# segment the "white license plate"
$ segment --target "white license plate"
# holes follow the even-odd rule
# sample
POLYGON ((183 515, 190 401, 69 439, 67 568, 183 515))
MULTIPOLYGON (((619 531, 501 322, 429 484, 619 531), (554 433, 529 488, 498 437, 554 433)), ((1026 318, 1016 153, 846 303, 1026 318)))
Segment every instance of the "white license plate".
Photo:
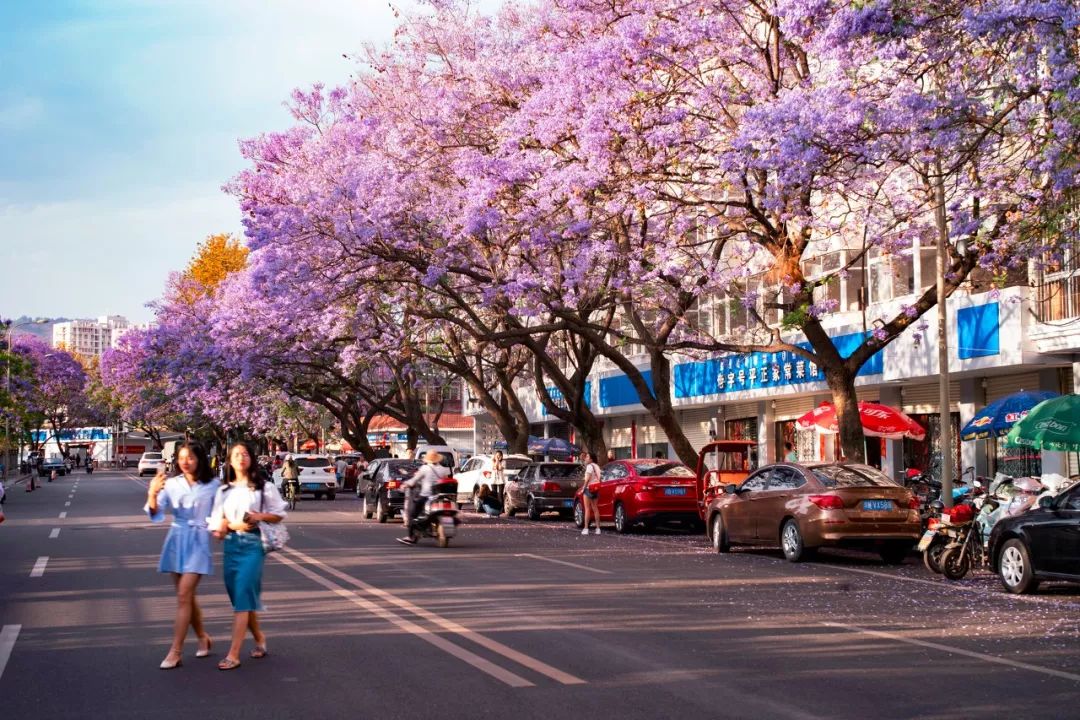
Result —
POLYGON ((922 552, 928 548, 936 534, 937 530, 926 530, 924 533, 917 547, 918 551, 922 552))

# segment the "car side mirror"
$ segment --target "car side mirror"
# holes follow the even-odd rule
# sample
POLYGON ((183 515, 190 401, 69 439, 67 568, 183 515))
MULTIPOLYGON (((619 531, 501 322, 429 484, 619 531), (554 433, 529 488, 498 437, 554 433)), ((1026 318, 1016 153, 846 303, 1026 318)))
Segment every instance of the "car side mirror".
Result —
POLYGON ((735 484, 729 484, 724 486, 724 494, 737 495, 739 494, 739 486, 735 484))
POLYGON ((1050 510, 1054 508, 1055 498, 1051 496, 1043 496, 1039 498, 1038 503, 1039 508, 1046 510, 1050 510))

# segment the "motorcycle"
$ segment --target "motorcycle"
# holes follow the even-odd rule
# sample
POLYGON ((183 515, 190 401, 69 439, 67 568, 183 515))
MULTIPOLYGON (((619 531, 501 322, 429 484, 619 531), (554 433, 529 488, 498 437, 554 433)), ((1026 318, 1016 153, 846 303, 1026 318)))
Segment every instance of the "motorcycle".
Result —
POLYGON ((413 520, 412 529, 417 534, 434 538, 440 547, 448 547, 451 538, 455 536, 457 527, 460 523, 459 515, 460 509, 456 501, 457 493, 457 481, 452 479, 447 479, 434 485, 434 493, 427 501, 421 513, 413 520))
POLYGON ((91 475, 94 469, 93 462, 88 460, 85 466, 85 470, 86 474, 91 475))

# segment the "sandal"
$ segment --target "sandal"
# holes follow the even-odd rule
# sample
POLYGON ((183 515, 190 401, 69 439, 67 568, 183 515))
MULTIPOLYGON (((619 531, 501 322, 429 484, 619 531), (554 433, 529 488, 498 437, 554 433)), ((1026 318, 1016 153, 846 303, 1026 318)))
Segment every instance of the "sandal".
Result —
POLYGON ((268 652, 267 648, 265 644, 261 645, 256 645, 249 654, 249 657, 253 659, 259 659, 264 658, 268 656, 268 652))
POLYGON ((195 654, 195 658, 204 658, 209 656, 212 648, 212 640, 208 634, 205 638, 206 642, 206 648, 204 649, 200 647, 195 654))
POLYGON ((226 657, 218 663, 218 669, 223 671, 228 670, 232 670, 237 668, 241 666, 241 664, 238 660, 234 660, 230 658, 226 657))

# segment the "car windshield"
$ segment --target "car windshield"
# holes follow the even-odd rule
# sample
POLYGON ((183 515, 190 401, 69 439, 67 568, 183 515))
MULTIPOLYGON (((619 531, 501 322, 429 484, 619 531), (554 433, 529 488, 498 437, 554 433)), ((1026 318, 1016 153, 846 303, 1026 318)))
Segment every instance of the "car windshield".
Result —
POLYGON ((143 459, 148 460, 158 460, 163 458, 163 455, 160 453, 146 453, 143 455, 143 459))
POLYGON ((694 472, 687 467, 679 463, 662 462, 654 464, 636 464, 636 470, 637 474, 642 477, 694 477, 694 472))
POLYGON ((419 468, 423 466, 423 462, 404 462, 400 463, 395 463, 388 466, 388 472, 391 477, 396 478, 402 478, 407 479, 412 477, 419 468))
POLYGON ((296 461, 297 466, 301 468, 324 468, 330 465, 328 460, 324 458, 297 458, 296 461))
POLYGON ((531 460, 518 458, 508 458, 504 460, 504 469, 519 470, 531 463, 531 460))
POLYGON ((819 482, 826 487, 891 486, 897 485, 889 477, 874 468, 864 465, 821 465, 823 466, 811 467, 811 471, 819 482))
POLYGON ((565 465, 544 465, 540 466, 539 474, 541 478, 548 479, 565 479, 583 474, 583 468, 579 465, 571 464, 565 465))

